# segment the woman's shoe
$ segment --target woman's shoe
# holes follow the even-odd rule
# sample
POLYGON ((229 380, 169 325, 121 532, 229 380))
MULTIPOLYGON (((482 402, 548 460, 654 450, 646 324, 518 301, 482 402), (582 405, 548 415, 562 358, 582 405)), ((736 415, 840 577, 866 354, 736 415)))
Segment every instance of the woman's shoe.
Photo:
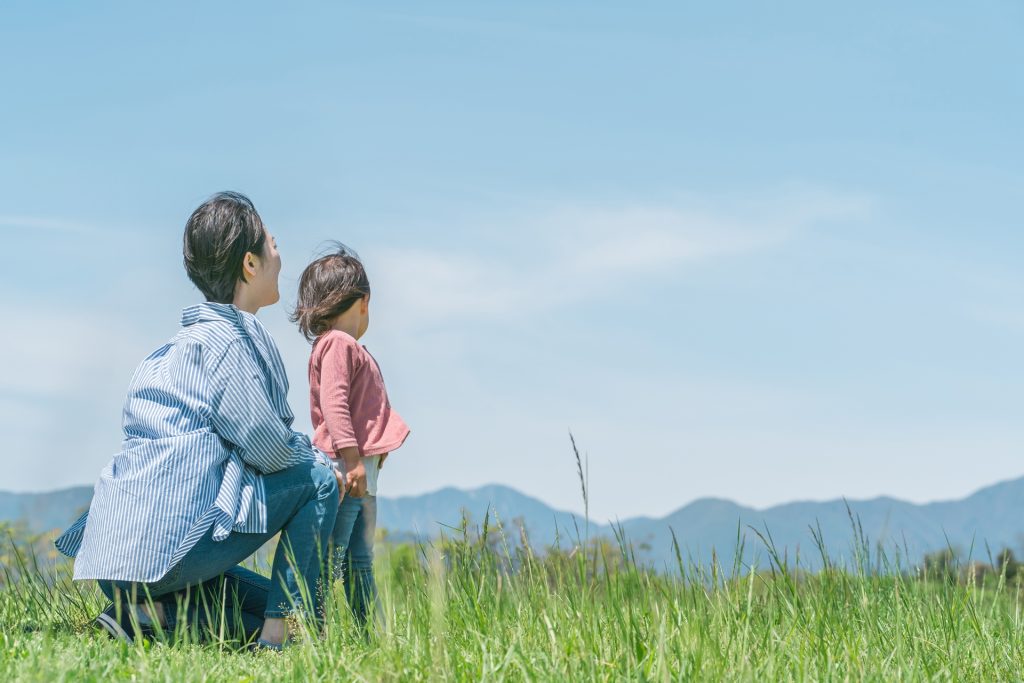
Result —
POLYGON ((94 621, 94 625, 107 633, 113 638, 129 644, 133 644, 137 637, 153 637, 154 631, 151 624, 142 624, 138 618, 133 619, 134 609, 129 605, 122 605, 120 610, 115 604, 111 603, 94 621))

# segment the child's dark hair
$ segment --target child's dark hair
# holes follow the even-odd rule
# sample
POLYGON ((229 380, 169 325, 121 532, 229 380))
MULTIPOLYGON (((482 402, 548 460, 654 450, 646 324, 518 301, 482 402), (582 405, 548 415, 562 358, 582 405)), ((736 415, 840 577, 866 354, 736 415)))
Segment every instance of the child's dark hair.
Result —
POLYGON ((239 192, 220 192, 209 198, 194 211, 186 223, 183 241, 184 264, 189 278, 202 292, 208 301, 220 303, 232 303, 238 280, 244 279, 243 262, 246 252, 262 256, 266 239, 266 233, 263 223, 250 199, 239 192))
POLYGON ((370 284, 364 268, 357 254, 341 243, 334 243, 333 251, 315 260, 306 267, 300 278, 297 305, 291 316, 292 322, 296 322, 305 338, 312 343, 320 335, 330 329, 332 320, 346 311, 359 300, 370 294, 370 284))

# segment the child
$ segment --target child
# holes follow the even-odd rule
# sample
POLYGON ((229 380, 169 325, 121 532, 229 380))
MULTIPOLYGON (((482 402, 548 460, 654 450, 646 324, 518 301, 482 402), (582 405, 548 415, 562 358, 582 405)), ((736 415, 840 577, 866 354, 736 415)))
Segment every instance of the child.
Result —
POLYGON ((356 622, 362 627, 366 626, 371 608, 377 610, 377 592, 373 572, 373 546, 376 523, 376 502, 378 473, 389 453, 401 447, 410 431, 400 416, 391 408, 379 366, 366 348, 358 343, 369 324, 370 285, 361 261, 352 251, 339 244, 335 251, 312 262, 301 275, 297 305, 292 317, 313 347, 309 363, 310 403, 314 432, 313 444, 332 459, 336 467, 345 472, 345 485, 332 538, 333 546, 334 579, 341 578, 356 622))

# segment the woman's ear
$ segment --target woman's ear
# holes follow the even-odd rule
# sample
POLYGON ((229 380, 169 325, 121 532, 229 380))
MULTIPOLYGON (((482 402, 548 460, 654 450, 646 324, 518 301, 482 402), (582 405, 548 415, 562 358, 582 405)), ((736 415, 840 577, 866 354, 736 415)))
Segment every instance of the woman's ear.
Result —
POLYGON ((247 252, 244 257, 242 262, 243 270, 243 280, 249 282, 256 274, 260 262, 258 256, 250 252, 247 252))

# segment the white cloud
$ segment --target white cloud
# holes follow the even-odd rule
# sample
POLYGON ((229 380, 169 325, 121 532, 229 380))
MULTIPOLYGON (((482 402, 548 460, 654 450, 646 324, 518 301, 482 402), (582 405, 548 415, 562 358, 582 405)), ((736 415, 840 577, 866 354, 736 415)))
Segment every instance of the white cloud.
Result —
MULTIPOLYGON (((480 341, 457 330, 402 335, 426 322, 503 320, 516 310, 535 310, 526 304, 557 309, 598 297, 617 288, 672 275, 681 269, 783 245, 831 221, 849 218, 864 209, 864 201, 846 196, 790 192, 768 200, 725 201, 714 207, 688 200, 657 206, 566 206, 498 222, 490 220, 450 251, 434 244, 365 249, 376 291, 388 301, 378 311, 389 323, 375 326, 370 342, 381 355, 396 398, 417 435, 405 450, 405 463, 388 477, 394 492, 414 492, 445 483, 467 486, 497 479, 565 504, 558 487, 572 480, 571 461, 565 459, 565 474, 540 484, 521 473, 523 459, 534 464, 529 471, 542 471, 547 460, 567 458, 564 429, 571 423, 587 444, 620 439, 597 450, 616 453, 637 445, 626 442, 632 432, 616 432, 605 407, 574 395, 556 395, 539 410, 527 382, 515 382, 498 393, 480 380, 471 345, 480 341), (488 446, 488 458, 480 459, 479 444, 511 432, 532 445, 526 457, 519 442, 488 446), (472 425, 471 439, 454 439, 472 425)), ((17 452, 42 461, 55 443, 74 445, 76 465, 62 470, 63 483, 91 481, 117 444, 119 407, 132 372, 140 360, 173 332, 172 301, 194 299, 186 284, 154 272, 148 263, 116 281, 131 284, 115 309, 103 308, 94 313, 68 306, 4 306, 6 335, 0 336, 0 354, 17 362, 0 376, 0 400, 20 408, 1 424, 9 430, 28 427, 33 435, 15 442, 17 452)), ((626 387, 629 395, 662 396, 653 403, 683 407, 707 430, 742 419, 749 422, 798 412, 805 399, 769 388, 696 386, 689 394, 626 387)), ((300 429, 309 429, 305 374, 309 348, 286 319, 284 308, 276 307, 261 313, 282 349, 292 383, 291 399, 300 429)), ((18 473, 16 488, 50 488, 57 484, 42 469, 18 473)), ((665 418, 651 428, 649 451, 659 439, 676 438, 677 420, 665 418)), ((681 441, 691 453, 723 453, 709 435, 706 449, 681 441)), ((602 482, 600 454, 595 450, 595 486, 602 482)), ((643 472, 637 472, 629 487, 643 487, 643 472)), ((571 387, 578 378, 563 373, 561 383, 571 387)), ((608 377, 610 387, 621 386, 622 378, 608 377)), ((54 223, 51 229, 75 229, 54 223)))
POLYGON ((375 282, 404 320, 495 317, 530 303, 534 306, 561 307, 602 294, 627 282, 633 283, 694 264, 784 243, 815 227, 862 214, 870 204, 864 197, 805 191, 788 191, 767 199, 728 202, 728 206, 708 208, 687 200, 671 206, 569 206, 522 218, 499 231, 505 239, 491 242, 485 237, 456 251, 419 247, 396 247, 368 250, 376 265, 375 282))
POLYGON ((91 482, 120 442, 120 409, 131 374, 138 361, 151 350, 134 325, 100 314, 42 306, 37 311, 4 306, 5 334, 0 336, 0 357, 9 360, 0 376, 0 426, 9 437, 0 461, 8 472, 2 488, 46 490, 91 482))
POLYGON ((62 311, 55 315, 49 310, 30 311, 4 307, 5 327, 13 333, 0 335, 0 358, 14 359, 0 376, 0 393, 51 398, 84 398, 108 391, 112 385, 122 391, 130 376, 124 374, 141 359, 140 351, 146 347, 123 321, 105 318, 99 315, 62 311), (118 373, 116 381, 112 381, 111 373, 118 373))

